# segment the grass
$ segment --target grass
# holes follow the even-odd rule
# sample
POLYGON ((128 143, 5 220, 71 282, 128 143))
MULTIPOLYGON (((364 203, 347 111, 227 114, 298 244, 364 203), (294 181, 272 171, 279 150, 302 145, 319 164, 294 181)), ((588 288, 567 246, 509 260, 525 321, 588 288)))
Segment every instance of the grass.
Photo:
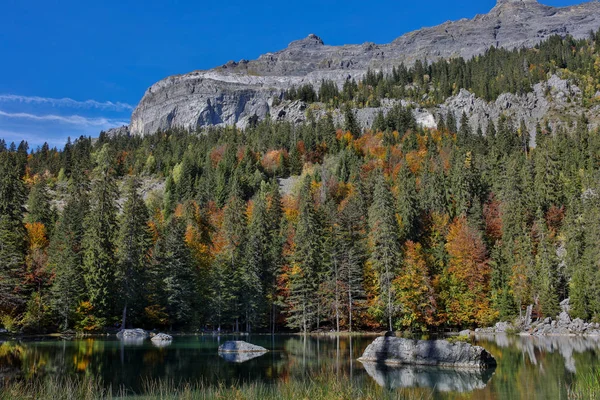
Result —
POLYGON ((210 400, 214 399, 251 400, 307 399, 314 400, 335 400, 358 399, 368 400, 383 399, 402 399, 411 400, 432 398, 431 392, 421 393, 405 390, 390 391, 377 387, 364 388, 350 383, 319 377, 306 382, 293 382, 272 384, 256 383, 226 386, 228 385, 176 384, 171 381, 153 380, 144 382, 143 394, 135 394, 122 389, 113 390, 105 387, 96 379, 87 377, 81 378, 53 378, 12 383, 2 389, 0 385, 0 400, 22 399, 51 400, 133 399, 140 400, 210 400))
POLYGON ((592 368, 588 371, 578 376, 574 384, 567 388, 568 394, 568 398, 571 400, 589 400, 600 399, 600 367, 592 368))

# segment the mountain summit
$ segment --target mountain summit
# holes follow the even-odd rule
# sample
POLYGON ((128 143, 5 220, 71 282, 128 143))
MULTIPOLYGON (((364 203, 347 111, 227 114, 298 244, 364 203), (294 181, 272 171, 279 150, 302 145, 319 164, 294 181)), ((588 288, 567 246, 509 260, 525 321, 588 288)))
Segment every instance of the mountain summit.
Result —
POLYGON ((492 46, 505 48, 532 47, 553 35, 571 35, 577 38, 583 38, 600 27, 600 2, 594 1, 568 7, 552 7, 543 5, 534 0, 500 0, 490 13, 408 33, 388 44, 378 45, 369 42, 361 45, 328 46, 315 34, 291 43, 288 47, 278 52, 265 54, 252 61, 231 62, 208 71, 197 71, 164 79, 149 88, 132 115, 130 130, 132 134, 142 135, 173 127, 194 128, 207 125, 234 124, 244 126, 250 119, 261 118, 272 112, 274 97, 280 97, 288 87, 311 83, 317 88, 324 78, 340 84, 349 79, 359 79, 370 69, 388 71, 401 63, 409 65, 420 59, 434 60, 461 56, 467 59, 483 53, 492 46))

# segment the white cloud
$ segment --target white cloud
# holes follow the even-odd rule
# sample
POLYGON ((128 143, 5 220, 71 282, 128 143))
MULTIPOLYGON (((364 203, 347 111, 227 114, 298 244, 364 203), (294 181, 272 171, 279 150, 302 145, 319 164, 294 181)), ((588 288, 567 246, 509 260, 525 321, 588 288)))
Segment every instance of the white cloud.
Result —
POLYGON ((25 96, 9 94, 0 94, 0 102, 14 102, 32 104, 48 104, 57 107, 84 108, 90 108, 120 111, 128 111, 133 110, 133 106, 126 103, 106 101, 107 102, 101 102, 94 100, 79 101, 68 98, 50 98, 34 96, 25 96))
POLYGON ((25 119, 39 121, 45 121, 65 123, 79 126, 98 127, 116 127, 129 124, 127 122, 106 118, 104 117, 94 117, 90 118, 77 115, 64 116, 51 114, 45 115, 38 115, 27 113, 11 113, 0 110, 0 116, 10 118, 25 119))

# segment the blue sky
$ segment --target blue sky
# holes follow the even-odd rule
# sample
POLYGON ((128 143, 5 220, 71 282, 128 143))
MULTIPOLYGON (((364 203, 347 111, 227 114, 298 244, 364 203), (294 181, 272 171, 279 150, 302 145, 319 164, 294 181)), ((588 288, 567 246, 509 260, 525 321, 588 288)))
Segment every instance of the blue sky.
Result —
MULTIPOLYGON (((28 140, 33 148, 47 140, 51 145, 62 146, 68 136, 77 137, 82 134, 96 136, 101 130, 128 122, 131 111, 151 84, 169 75, 210 68, 223 64, 230 60, 253 59, 266 52, 282 49, 290 42, 315 32, 327 45, 367 42, 386 43, 409 31, 487 12, 494 6, 495 0, 469 0, 389 1, 369 2, 354 0, 336 1, 270 2, 259 0, 198 1, 186 0, 156 1, 127 0, 81 1, 2 0, 0 25, 0 137, 8 141, 28 140)), ((544 0, 544 5, 563 6, 581 2, 570 0, 544 0)))

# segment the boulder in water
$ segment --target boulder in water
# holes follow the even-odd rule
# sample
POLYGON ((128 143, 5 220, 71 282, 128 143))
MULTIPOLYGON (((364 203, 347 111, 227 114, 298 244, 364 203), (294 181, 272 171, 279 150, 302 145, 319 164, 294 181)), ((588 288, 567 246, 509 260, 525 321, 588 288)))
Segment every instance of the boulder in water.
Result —
POLYGON ((496 365, 496 361, 491 354, 481 347, 462 342, 451 343, 444 340, 429 341, 408 339, 392 337, 379 337, 368 346, 359 360, 363 362, 369 362, 387 365, 426 365, 431 366, 485 369, 496 365))
POLYGON ((172 341, 173 337, 170 335, 162 333, 159 333, 155 335, 151 338, 152 343, 153 342, 168 342, 172 341))
POLYGON ((219 353, 249 353, 256 352, 256 353, 269 351, 263 347, 251 344, 244 341, 228 341, 221 345, 218 349, 219 353))
POLYGON ((142 329, 123 329, 117 333, 117 337, 120 339, 144 339, 148 338, 149 334, 149 333, 142 329))

